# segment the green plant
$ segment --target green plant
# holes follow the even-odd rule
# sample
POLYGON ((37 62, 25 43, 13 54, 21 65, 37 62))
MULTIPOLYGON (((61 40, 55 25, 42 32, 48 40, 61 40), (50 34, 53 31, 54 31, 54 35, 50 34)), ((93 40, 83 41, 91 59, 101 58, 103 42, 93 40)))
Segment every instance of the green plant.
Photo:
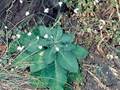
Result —
MULTIPOLYGON (((30 67, 30 71, 31 75, 37 78, 38 78, 38 82, 36 79, 37 84, 39 83, 39 80, 43 82, 44 82, 44 87, 48 87, 52 89, 50 90, 64 90, 64 86, 67 82, 67 76, 68 72, 73 73, 78 73, 79 70, 78 61, 85 58, 86 57, 88 53, 85 49, 78 45, 74 44, 74 34, 68 33, 64 33, 61 27, 60 26, 56 26, 53 28, 52 29, 48 27, 42 26, 36 26, 28 33, 20 32, 16 35, 18 38, 10 44, 8 52, 9 56, 14 53, 18 53, 13 62, 13 65, 21 67, 30 67)), ((34 83, 32 83, 32 84, 36 86, 36 84, 34 83)), ((36 82, 34 81, 36 80, 32 81, 32 82, 36 82)), ((37 87, 39 86, 38 84, 37 87)))

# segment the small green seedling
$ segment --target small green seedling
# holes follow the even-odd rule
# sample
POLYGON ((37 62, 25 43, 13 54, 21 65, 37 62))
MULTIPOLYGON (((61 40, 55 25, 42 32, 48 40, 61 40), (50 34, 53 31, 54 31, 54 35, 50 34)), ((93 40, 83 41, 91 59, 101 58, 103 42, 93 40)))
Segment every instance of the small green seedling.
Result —
MULTIPOLYGON (((51 31, 51 28, 43 26, 37 26, 33 28, 31 32, 26 33, 20 32, 16 35, 17 37, 17 39, 11 43, 10 44, 8 52, 9 56, 10 55, 14 53, 19 53, 15 58, 13 62, 13 65, 20 66, 26 66, 26 63, 30 68, 30 75, 31 75, 37 78, 43 82, 45 82, 44 88, 45 87, 49 87, 50 89, 51 90, 64 90, 64 86, 67 82, 67 75, 69 72, 72 73, 78 73, 79 69, 79 68, 78 64, 79 60, 83 59, 87 56, 88 52, 85 49, 78 45, 74 44, 74 34, 68 33, 64 33, 61 27, 59 26, 55 26, 51 31)), ((32 84, 36 85, 33 83, 32 83, 32 84)), ((38 88, 38 85, 37 86, 38 88)))

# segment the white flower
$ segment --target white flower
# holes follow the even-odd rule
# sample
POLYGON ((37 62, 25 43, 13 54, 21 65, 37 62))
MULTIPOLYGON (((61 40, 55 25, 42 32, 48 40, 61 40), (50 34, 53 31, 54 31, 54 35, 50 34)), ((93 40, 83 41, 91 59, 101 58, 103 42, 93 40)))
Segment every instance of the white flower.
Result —
POLYGON ((18 39, 22 36, 19 34, 16 35, 18 39))
POLYGON ((38 55, 43 56, 44 52, 43 51, 38 55))
POLYGON ((33 34, 30 32, 26 35, 31 36, 33 34))
POLYGON ((42 49, 42 46, 38 46, 39 49, 42 49))
POLYGON ((44 9, 44 13, 48 13, 49 12, 49 8, 45 8, 47 9, 44 9))
POLYGON ((13 63, 9 62, 8 65, 11 65, 13 63))
POLYGON ((6 29, 9 27, 5 26, 3 27, 6 29))
POLYGON ((46 34, 45 33, 44 38, 48 38, 48 34, 46 34))
POLYGON ((56 51, 59 51, 59 47, 55 46, 57 47, 55 47, 56 51))
POLYGON ((63 3, 64 2, 58 2, 59 6, 61 7, 63 3))
POLYGON ((11 71, 12 72, 15 70, 12 68, 11 71))
POLYGON ((74 9, 74 13, 78 13, 79 8, 75 8, 77 9, 74 9))
POLYGON ((99 3, 99 0, 95 0, 96 3, 99 3))
POLYGON ((50 37, 53 39, 53 38, 52 34, 50 37))
POLYGON ((25 46, 20 47, 19 45, 17 48, 18 51, 22 51, 24 47, 25 46))
POLYGON ((28 16, 30 14, 29 11, 26 11, 25 15, 28 16))
POLYGON ((14 67, 17 69, 18 67, 19 66, 14 67))
POLYGON ((39 40, 39 36, 37 36, 36 39, 39 40))
POLYGON ((19 0, 19 1, 22 5, 23 1, 23 0, 19 0))

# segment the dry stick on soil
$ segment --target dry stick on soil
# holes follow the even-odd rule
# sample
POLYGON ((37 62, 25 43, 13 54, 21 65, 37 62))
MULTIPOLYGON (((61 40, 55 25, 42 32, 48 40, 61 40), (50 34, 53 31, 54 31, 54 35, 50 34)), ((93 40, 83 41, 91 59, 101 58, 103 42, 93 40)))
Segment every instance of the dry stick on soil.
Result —
POLYGON ((87 72, 93 77, 94 77, 95 81, 99 83, 98 84, 100 87, 105 89, 106 90, 111 90, 111 89, 107 87, 96 77, 93 73, 86 69, 87 72))

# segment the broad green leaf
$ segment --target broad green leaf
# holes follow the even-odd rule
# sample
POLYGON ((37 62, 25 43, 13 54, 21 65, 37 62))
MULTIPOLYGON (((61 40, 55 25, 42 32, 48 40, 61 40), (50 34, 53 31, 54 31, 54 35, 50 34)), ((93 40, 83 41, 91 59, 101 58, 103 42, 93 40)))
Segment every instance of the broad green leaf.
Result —
POLYGON ((52 30, 52 35, 54 39, 54 41, 59 41, 57 40, 61 39, 63 33, 63 29, 62 31, 61 27, 58 26, 52 30))
POLYGON ((39 32, 40 32, 39 36, 43 37, 45 37, 43 36, 47 34, 49 39, 51 33, 50 32, 50 28, 43 26, 39 26, 38 29, 39 27, 39 32))
POLYGON ((67 81, 66 72, 63 68, 61 68, 59 64, 55 61, 55 69, 54 76, 54 80, 51 80, 50 86, 51 88, 51 90, 64 90, 63 87, 67 81))
POLYGON ((31 74, 32 73, 37 72, 46 67, 47 65, 44 63, 34 63, 36 64, 32 64, 30 67, 31 74))
POLYGON ((42 78, 42 80, 37 77, 33 78, 30 78, 29 83, 33 86, 31 87, 38 88, 46 88, 48 86, 48 82, 47 84, 46 79, 45 82, 42 78))
POLYGON ((76 45, 74 44, 67 44, 63 46, 64 51, 71 51, 75 49, 76 47, 76 45))
POLYGON ((58 83, 57 82, 53 82, 54 84, 50 86, 50 90, 64 90, 63 86, 62 86, 58 83))
POLYGON ((88 51, 80 46, 78 44, 75 49, 73 51, 74 54, 76 55, 77 59, 82 60, 80 59, 84 59, 88 54, 88 51))
POLYGON ((55 60, 55 75, 56 81, 62 85, 64 85, 66 83, 67 79, 66 74, 66 70, 64 70, 55 60))
POLYGON ((17 41, 13 41, 15 42, 10 43, 8 50, 8 54, 12 54, 12 53, 16 52, 18 45, 17 41))
POLYGON ((74 72, 77 73, 78 71, 78 63, 76 57, 70 52, 59 52, 58 54, 57 61, 62 67, 70 72, 74 72))
POLYGON ((39 43, 38 40, 32 40, 30 44, 29 42, 29 45, 26 47, 26 51, 33 53, 34 52, 40 51, 41 50, 37 47, 39 47, 39 43))
POLYGON ((50 65, 47 65, 49 66, 44 69, 38 72, 31 74, 34 76, 39 76, 41 79, 42 80, 46 82, 48 82, 48 86, 49 86, 51 90, 56 90, 56 89, 60 90, 64 90, 63 89, 64 84, 67 82, 67 77, 66 76, 67 72, 62 68, 60 66, 60 64, 59 66, 56 62, 50 65))
POLYGON ((37 26, 33 27, 32 32, 35 36, 39 36, 40 35, 39 28, 40 27, 37 26))
POLYGON ((40 79, 41 81, 46 83, 47 87, 52 83, 50 82, 54 80, 54 72, 55 68, 54 70, 54 64, 51 64, 49 65, 45 68, 37 72, 31 73, 31 75, 35 77, 40 79))
POLYGON ((84 77, 83 76, 82 72, 77 72, 79 73, 69 73, 68 76, 68 82, 70 83, 74 81, 78 83, 82 83, 84 77))
POLYGON ((54 61, 55 61, 56 54, 55 56, 54 49, 52 48, 48 48, 50 49, 45 50, 43 57, 44 60, 46 64, 50 64, 54 61))
POLYGON ((40 38, 39 42, 38 43, 39 45, 48 47, 54 42, 52 40, 48 40, 40 38))
POLYGON ((74 38, 74 34, 69 34, 71 33, 67 34, 69 33, 65 34, 67 33, 63 34, 62 39, 61 37, 60 42, 65 43, 72 43, 73 42, 75 37, 74 38))
POLYGON ((29 33, 23 33, 25 34, 21 34, 20 40, 19 38, 18 41, 20 44, 20 45, 24 46, 22 45, 27 45, 32 42, 32 41, 36 39, 34 35, 33 36, 33 32, 31 36, 26 35, 29 33))
POLYGON ((35 55, 30 58, 32 58, 31 61, 32 65, 31 63, 30 68, 31 73, 37 72, 41 70, 42 69, 43 69, 47 66, 43 59, 43 57, 38 54, 40 53, 35 54, 35 55))
POLYGON ((30 60, 29 56, 31 56, 29 54, 24 52, 24 53, 19 54, 14 60, 13 63, 15 65, 22 66, 20 65, 25 65, 26 62, 30 60))
POLYGON ((31 65, 30 68, 30 72, 32 73, 37 72, 46 67, 47 66, 43 63, 35 63, 31 65))
POLYGON ((28 35, 28 33, 21 33, 21 37, 18 39, 14 41, 19 43, 16 44, 12 43, 14 45, 9 49, 11 52, 15 52, 17 48, 17 47, 20 43, 20 46, 24 46, 24 49, 21 54, 18 55, 15 59, 13 63, 16 65, 21 66, 26 66, 26 62, 30 67, 30 71, 32 76, 36 77, 39 80, 34 82, 36 82, 36 84, 33 85, 36 85, 38 88, 37 82, 39 85, 41 80, 42 81, 46 84, 44 85, 48 87, 52 90, 64 90, 64 85, 66 84, 67 80, 67 73, 69 72, 74 73, 78 73, 78 68, 79 70, 78 63, 77 59, 82 59, 86 57, 88 53, 85 49, 73 43, 75 36, 74 38, 74 34, 68 33, 63 33, 63 31, 61 27, 60 26, 56 26, 56 27, 52 29, 49 27, 42 26, 38 26, 34 28, 31 30, 32 35, 28 35), (13 51, 11 50, 12 48, 13 50, 13 51))

